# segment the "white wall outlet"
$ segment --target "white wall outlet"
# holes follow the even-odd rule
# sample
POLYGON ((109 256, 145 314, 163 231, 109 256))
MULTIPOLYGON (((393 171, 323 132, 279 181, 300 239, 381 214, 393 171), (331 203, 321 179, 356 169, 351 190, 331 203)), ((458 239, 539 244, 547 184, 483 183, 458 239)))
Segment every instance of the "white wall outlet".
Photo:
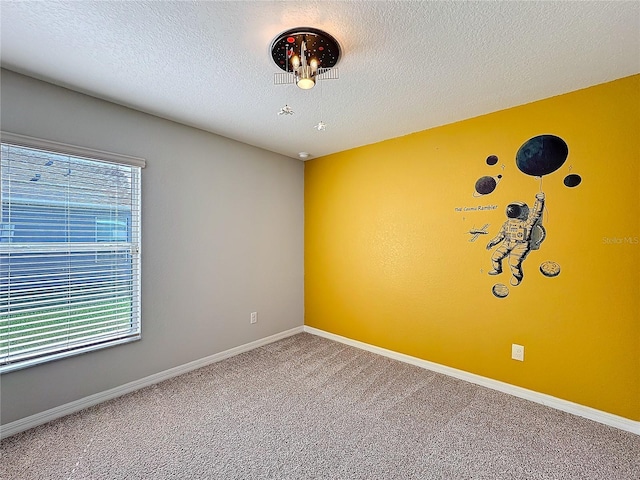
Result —
POLYGON ((515 360, 522 361, 524 361, 524 346, 516 344, 512 344, 512 351, 511 358, 515 360))
POLYGON ((253 324, 257 323, 257 312, 252 312, 250 316, 250 323, 253 324))

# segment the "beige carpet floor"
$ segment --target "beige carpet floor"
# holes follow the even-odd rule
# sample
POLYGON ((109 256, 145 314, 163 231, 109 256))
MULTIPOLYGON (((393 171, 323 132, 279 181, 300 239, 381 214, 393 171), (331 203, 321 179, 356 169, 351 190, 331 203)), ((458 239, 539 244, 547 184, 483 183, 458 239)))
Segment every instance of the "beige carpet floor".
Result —
POLYGON ((640 480, 640 436, 625 432, 543 406, 312 335, 303 333, 234 357, 10 437, 0 443, 0 478, 8 480, 89 479, 546 479, 640 480))

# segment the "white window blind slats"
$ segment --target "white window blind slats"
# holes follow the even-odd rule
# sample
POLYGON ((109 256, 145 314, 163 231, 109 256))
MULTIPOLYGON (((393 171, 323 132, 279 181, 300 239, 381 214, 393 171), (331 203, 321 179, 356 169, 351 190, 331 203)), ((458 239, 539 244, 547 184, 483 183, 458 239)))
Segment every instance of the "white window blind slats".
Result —
MULTIPOLYGON (((45 317, 49 316, 51 311, 54 311, 66 306, 71 302, 75 308, 81 308, 98 307, 107 302, 117 302, 119 298, 129 299, 133 293, 133 289, 124 289, 117 291, 103 292, 92 295, 83 294, 79 295, 65 296, 59 295, 54 298, 50 298, 40 301, 16 303, 12 302, 9 307, 3 307, 0 311, 0 313, 8 313, 10 312, 30 315, 30 321, 24 320, 21 325, 27 325, 41 317, 45 317)), ((7 324, 11 325, 11 319, 0 319, 0 325, 7 324)))
MULTIPOLYGON (((27 341, 43 334, 43 332, 51 332, 51 320, 41 320, 43 321, 27 323, 21 326, 19 341, 27 341)), ((114 308, 111 314, 93 316, 91 324, 92 327, 109 324, 117 324, 122 325, 124 318, 129 316, 129 306, 123 306, 119 308, 114 308)), ((65 319, 65 333, 83 327, 86 322, 86 313, 80 313, 76 315, 59 315, 57 311, 58 317, 55 319, 65 319)), ((0 326, 4 331, 3 333, 11 334, 11 325, 6 326, 0 326)), ((126 325, 130 323, 127 317, 126 325)), ((14 340, 14 344, 18 341, 14 340)))
POLYGON ((112 158, 103 161, 35 149, 3 141, 0 168, 0 373, 58 358, 140 338, 140 166, 139 159, 123 164, 114 163, 112 158))
MULTIPOLYGON (((34 345, 43 344, 48 348, 53 341, 64 338, 69 339, 75 336, 79 339, 86 337, 87 333, 103 332, 116 330, 124 328, 129 329, 131 323, 123 322, 124 317, 108 316, 96 317, 96 320, 105 320, 92 322, 89 327, 80 320, 66 322, 64 330, 55 330, 45 327, 38 327, 24 330, 18 341, 9 341, 6 348, 23 349, 34 345), (51 336, 51 332, 58 333, 62 333, 57 336, 51 336)), ((10 335, 10 330, 6 335, 10 335)))
MULTIPOLYGON (((43 287, 31 288, 23 293, 17 293, 11 296, 11 307, 16 308, 19 306, 21 301, 32 305, 38 303, 44 303, 60 295, 64 295, 64 297, 73 296, 73 292, 66 289, 66 287, 54 286, 47 286, 43 287), (58 293, 63 289, 65 293, 58 293)), ((85 287, 84 291, 100 292, 101 290, 107 292, 117 292, 123 287, 133 290, 129 279, 119 278, 103 288, 104 282, 91 282, 85 283, 85 287)), ((5 308, 8 308, 9 302, 8 295, 4 294, 1 298, 6 304, 5 308)), ((29 282, 23 282, 17 287, 26 286, 30 286, 29 282)))

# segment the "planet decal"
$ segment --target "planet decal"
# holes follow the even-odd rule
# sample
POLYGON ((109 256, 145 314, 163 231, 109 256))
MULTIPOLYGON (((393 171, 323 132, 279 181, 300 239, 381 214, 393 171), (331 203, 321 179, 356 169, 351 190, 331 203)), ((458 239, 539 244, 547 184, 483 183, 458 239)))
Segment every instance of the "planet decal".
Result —
POLYGON ((498 157, 495 155, 491 155, 487 157, 486 162, 487 164, 492 166, 493 165, 497 164, 498 161, 498 157))
POLYGON ((492 293, 498 298, 504 298, 508 296, 509 292, 509 290, 507 286, 501 283, 499 283, 494 285, 492 289, 492 293))
POLYGON ((540 266, 540 270, 543 275, 547 277, 555 277, 559 275, 560 271, 560 266, 556 262, 550 261, 544 261, 540 266))
POLYGON ((480 196, 489 194, 493 192, 497 186, 499 182, 503 175, 499 175, 495 177, 489 176, 484 176, 478 179, 475 184, 475 191, 474 196, 480 196))
POLYGON ((581 183, 582 179, 580 175, 574 174, 570 174, 565 177, 563 182, 565 186, 572 188, 577 186, 581 183))
POLYGON ((567 158, 568 154, 568 146, 562 138, 554 135, 545 134, 533 137, 525 142, 519 149, 516 155, 516 165, 522 172, 530 176, 541 177, 557 170, 563 165, 567 158))

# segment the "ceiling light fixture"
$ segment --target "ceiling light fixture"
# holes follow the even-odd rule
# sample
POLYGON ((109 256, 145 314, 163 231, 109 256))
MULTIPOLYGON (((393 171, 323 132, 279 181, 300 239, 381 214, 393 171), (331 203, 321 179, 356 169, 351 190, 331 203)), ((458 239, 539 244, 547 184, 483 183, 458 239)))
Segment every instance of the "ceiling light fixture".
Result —
POLYGON ((341 52, 338 42, 329 34, 321 30, 308 27, 299 27, 282 32, 273 41, 270 48, 272 57, 277 66, 286 73, 275 73, 274 80, 275 85, 295 83, 301 89, 310 89, 314 87, 317 79, 336 79, 338 74, 335 66, 340 58, 341 52))

